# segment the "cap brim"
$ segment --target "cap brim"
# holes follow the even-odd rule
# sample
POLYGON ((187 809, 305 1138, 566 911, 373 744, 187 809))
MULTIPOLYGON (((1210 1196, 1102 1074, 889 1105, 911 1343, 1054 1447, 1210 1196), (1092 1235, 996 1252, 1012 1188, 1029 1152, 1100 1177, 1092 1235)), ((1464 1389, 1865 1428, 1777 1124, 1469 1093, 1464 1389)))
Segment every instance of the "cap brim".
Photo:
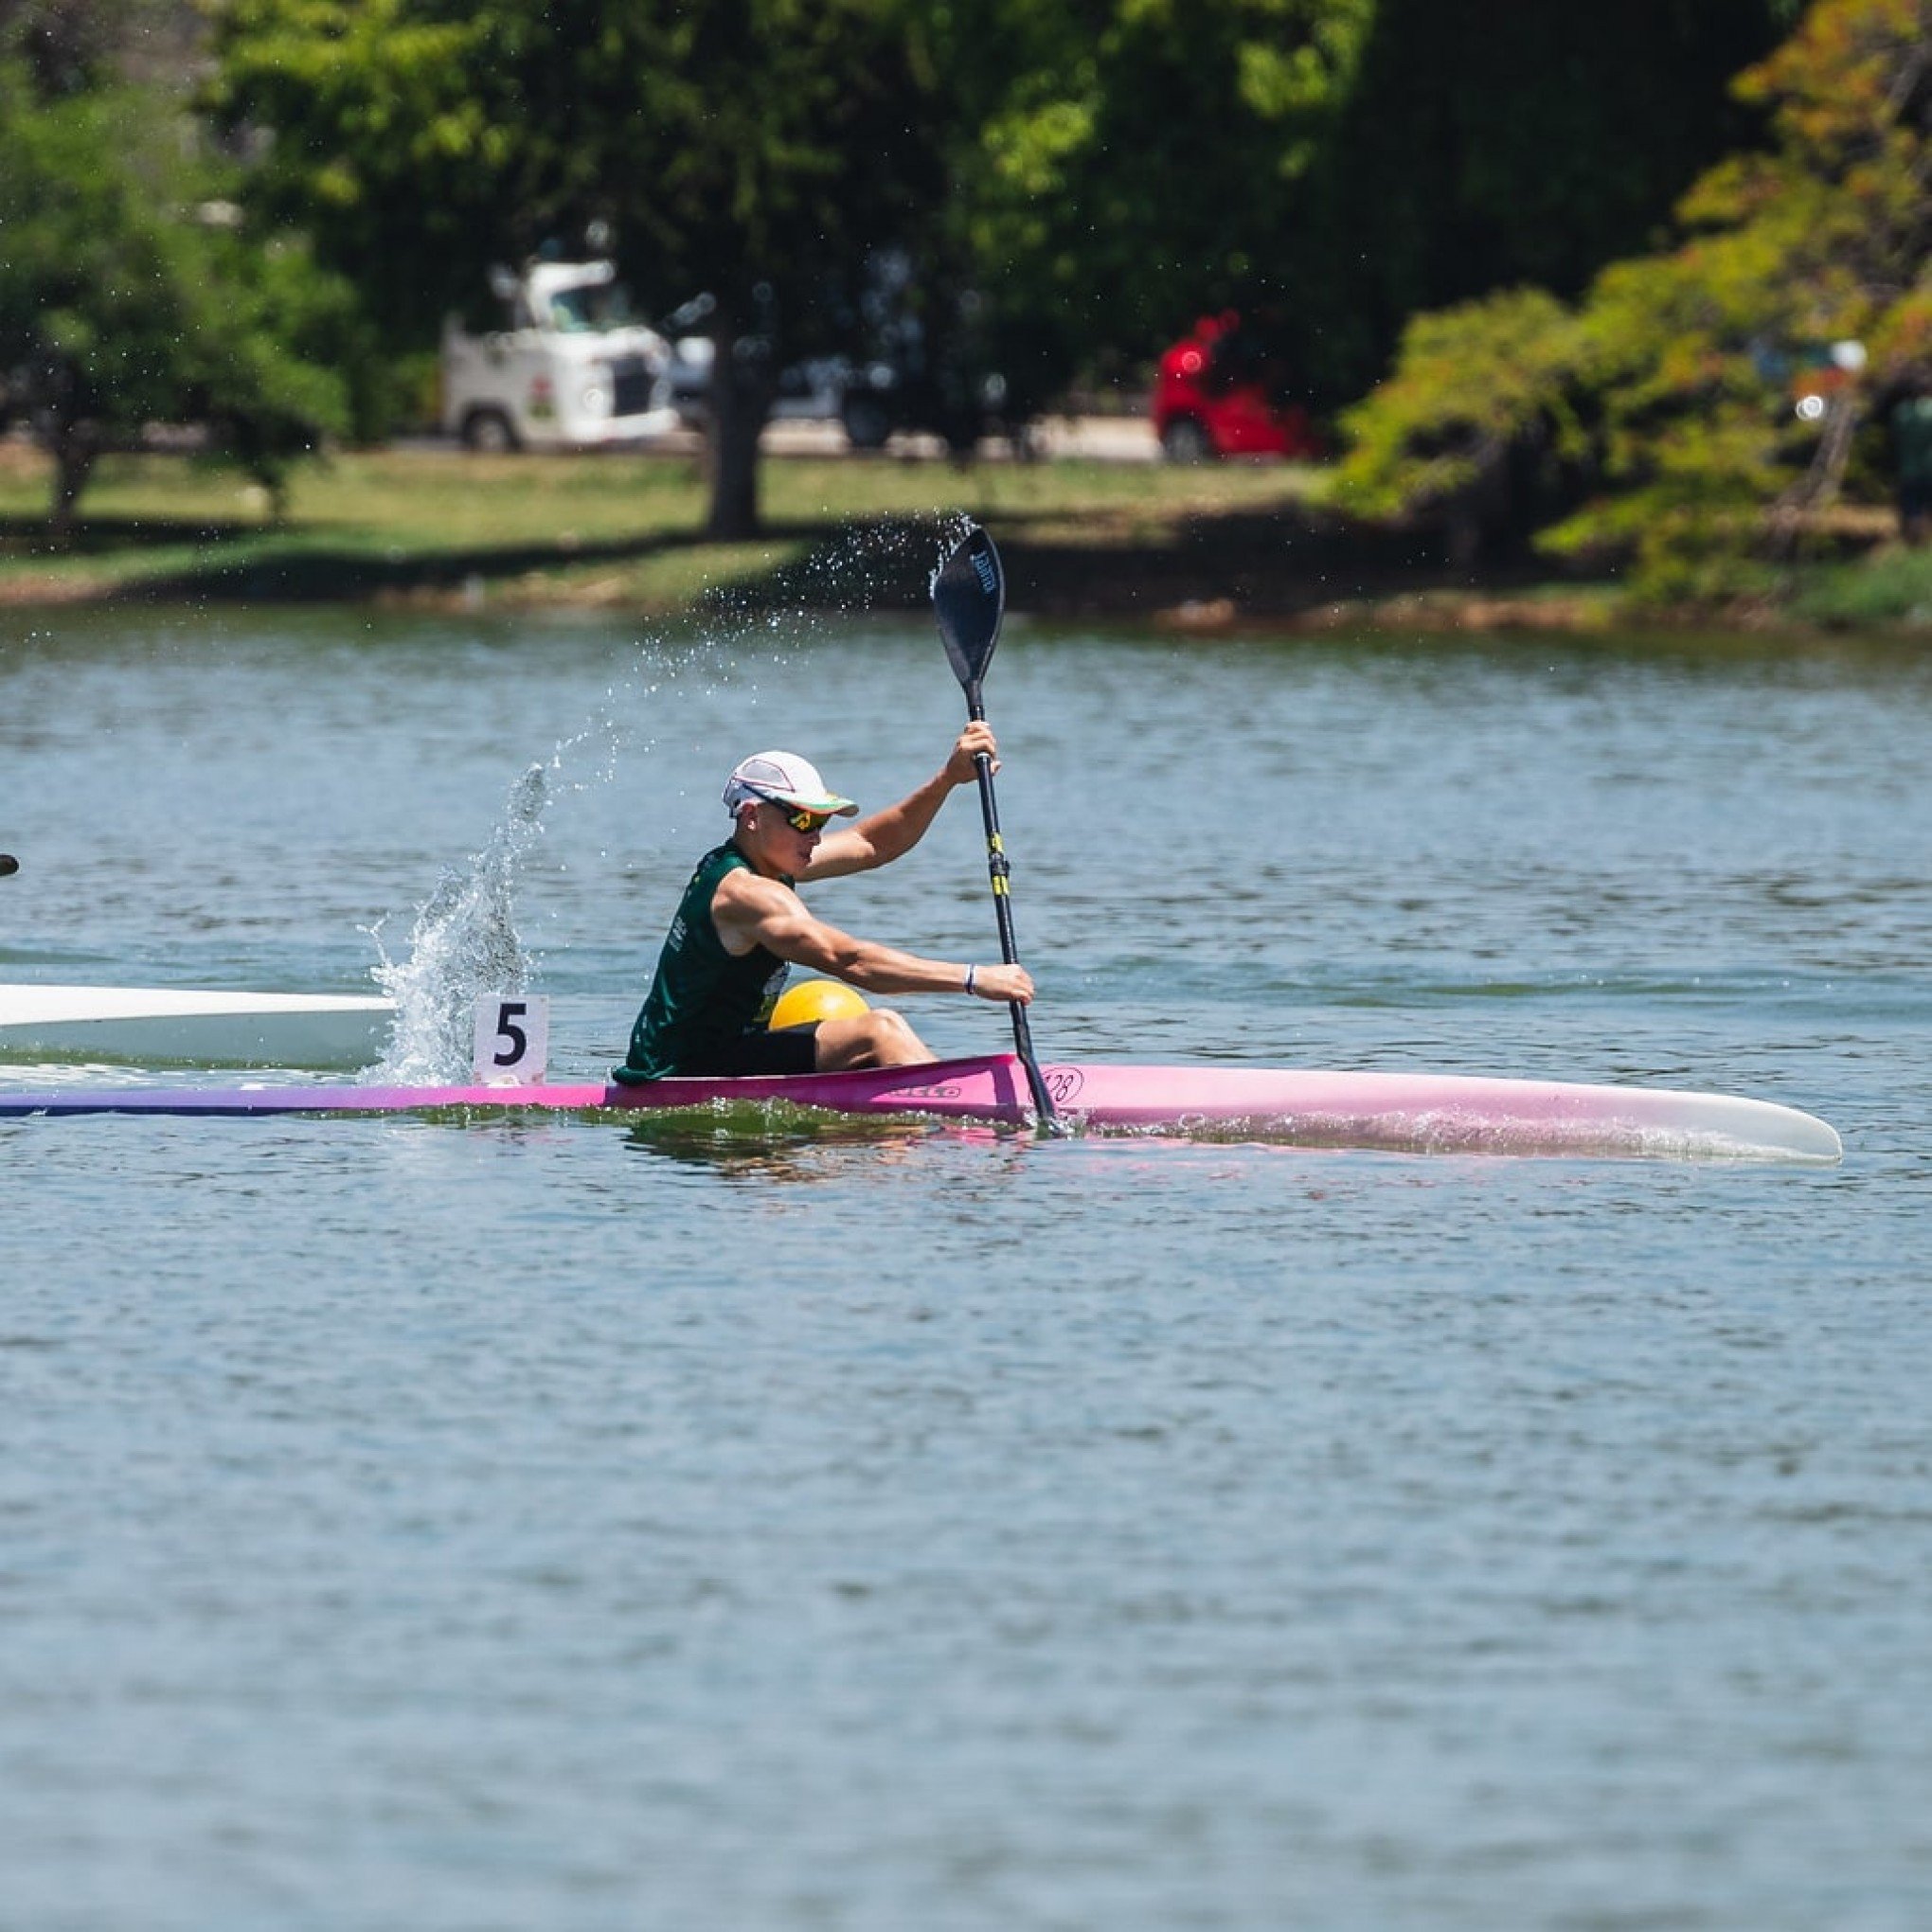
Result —
POLYGON ((826 794, 809 795, 757 786, 735 779, 726 788, 724 797, 727 809, 735 814, 745 804, 767 802, 828 816, 853 816, 860 809, 855 802, 837 795, 826 794))
POLYGON ((859 809, 855 802, 835 795, 812 795, 759 789, 752 793, 752 797, 819 814, 842 816, 856 815, 859 809))

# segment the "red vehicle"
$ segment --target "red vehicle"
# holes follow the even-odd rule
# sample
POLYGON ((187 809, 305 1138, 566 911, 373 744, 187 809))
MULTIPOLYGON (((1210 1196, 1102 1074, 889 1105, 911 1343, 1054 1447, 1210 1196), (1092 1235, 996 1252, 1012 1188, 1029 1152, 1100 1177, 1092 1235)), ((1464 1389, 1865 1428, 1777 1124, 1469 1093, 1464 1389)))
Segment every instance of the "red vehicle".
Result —
POLYGON ((1306 408, 1280 399, 1282 368, 1277 359, 1232 311, 1199 319, 1192 334, 1170 348, 1160 359, 1153 402, 1153 422, 1164 454, 1173 461, 1199 461, 1225 456, 1315 457, 1325 451, 1306 408))

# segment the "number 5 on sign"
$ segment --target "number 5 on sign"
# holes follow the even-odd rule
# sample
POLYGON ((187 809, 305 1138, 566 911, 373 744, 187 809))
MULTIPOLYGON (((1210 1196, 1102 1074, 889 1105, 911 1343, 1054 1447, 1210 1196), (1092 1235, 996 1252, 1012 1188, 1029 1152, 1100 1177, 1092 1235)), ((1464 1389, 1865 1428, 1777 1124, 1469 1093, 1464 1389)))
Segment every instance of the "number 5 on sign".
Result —
POLYGON ((476 1081, 484 1084, 537 1084, 544 1080, 547 1050, 547 999, 544 996, 490 994, 477 999, 475 1011, 474 1063, 476 1081))

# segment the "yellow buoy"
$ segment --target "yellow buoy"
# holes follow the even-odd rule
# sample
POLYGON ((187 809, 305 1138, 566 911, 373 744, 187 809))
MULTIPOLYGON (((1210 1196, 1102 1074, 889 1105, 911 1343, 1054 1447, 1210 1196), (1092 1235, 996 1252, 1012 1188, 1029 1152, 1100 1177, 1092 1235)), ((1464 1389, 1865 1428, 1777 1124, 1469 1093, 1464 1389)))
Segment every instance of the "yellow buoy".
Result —
POLYGON ((774 1029, 856 1015, 868 1011, 868 1004, 857 990, 838 980, 809 979, 791 986, 780 996, 774 1009, 769 1024, 774 1029))

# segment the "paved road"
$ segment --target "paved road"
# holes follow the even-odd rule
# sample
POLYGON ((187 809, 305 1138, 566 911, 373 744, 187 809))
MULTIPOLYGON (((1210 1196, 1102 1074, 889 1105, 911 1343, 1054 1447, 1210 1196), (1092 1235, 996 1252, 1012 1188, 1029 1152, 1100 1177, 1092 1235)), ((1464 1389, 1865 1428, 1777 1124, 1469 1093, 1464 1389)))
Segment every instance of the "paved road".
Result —
MULTIPOLYGON (((1042 457, 1081 457, 1103 461, 1154 462, 1161 456, 1150 423, 1145 417, 1044 417, 1033 424, 1033 449, 1042 457)), ((766 455, 835 456, 851 453, 843 430, 835 421, 818 420, 777 420, 767 425, 760 446, 766 455)), ((879 455, 889 458, 940 460, 949 455, 942 439, 929 434, 895 434, 879 455)), ((695 432, 678 431, 653 441, 651 448, 665 453, 697 455, 702 441, 695 432)), ((424 437, 397 439, 393 447, 427 450, 456 448, 454 438, 424 437)), ((987 438, 979 453, 987 460, 1010 460, 1012 453, 1004 438, 987 438)))
MULTIPOLYGON (((1034 452, 1044 457, 1082 457, 1105 461, 1154 462, 1161 455, 1151 424, 1145 417, 1043 417, 1032 425, 1034 452)), ((841 427, 830 421, 780 421, 768 424, 760 446, 770 455, 839 455, 850 449, 841 427)), ((905 457, 942 458, 948 454, 941 438, 924 434, 895 434, 886 444, 885 455, 905 457)), ((1003 439, 988 438, 980 454, 991 460, 1011 457, 1011 450, 1003 439)))

